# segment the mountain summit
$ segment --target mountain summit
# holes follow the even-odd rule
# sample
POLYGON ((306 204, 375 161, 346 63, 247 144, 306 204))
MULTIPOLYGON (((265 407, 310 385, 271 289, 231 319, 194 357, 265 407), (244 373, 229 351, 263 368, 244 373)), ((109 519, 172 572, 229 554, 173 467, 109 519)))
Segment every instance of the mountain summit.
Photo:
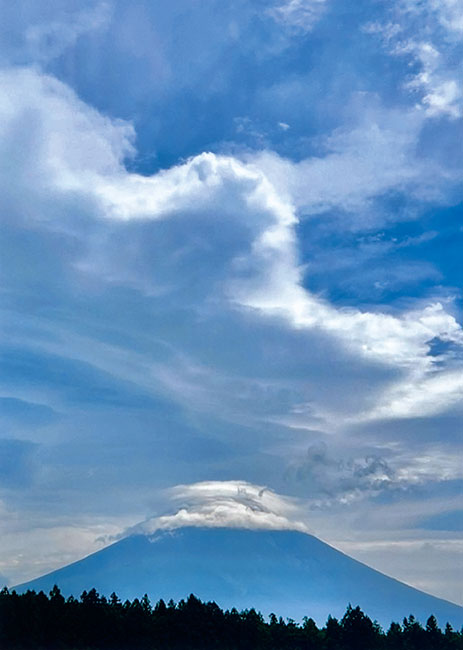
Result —
POLYGON ((338 551, 313 536, 298 531, 263 531, 223 528, 202 528, 188 527, 151 535, 133 535, 81 560, 17 587, 18 592, 28 589, 49 591, 56 583, 65 595, 79 596, 82 591, 95 587, 99 593, 109 595, 114 590, 122 599, 140 597, 146 592, 152 600, 186 598, 191 592, 204 600, 215 600, 222 608, 256 608, 266 615, 271 612, 296 619, 308 615, 323 624, 328 615, 341 616, 349 603, 360 606, 370 617, 387 626, 392 619, 400 621, 411 613, 423 622, 433 613, 443 627, 448 620, 457 629, 463 624, 463 608, 415 589, 376 571, 338 551))

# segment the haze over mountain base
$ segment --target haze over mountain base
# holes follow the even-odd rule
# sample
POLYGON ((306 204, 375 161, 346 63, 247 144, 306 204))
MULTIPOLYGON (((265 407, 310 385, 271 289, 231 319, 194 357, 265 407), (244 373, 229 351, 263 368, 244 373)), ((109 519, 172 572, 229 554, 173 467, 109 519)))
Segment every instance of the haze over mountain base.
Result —
POLYGON ((223 608, 255 608, 267 616, 270 612, 299 620, 309 615, 322 625, 329 614, 341 617, 348 604, 358 605, 372 618, 386 626, 393 620, 400 621, 411 613, 423 623, 433 613, 443 627, 447 621, 457 630, 463 623, 463 608, 419 591, 363 565, 310 535, 295 531, 260 531, 224 528, 202 528, 188 527, 172 531, 164 531, 151 536, 133 535, 79 561, 19 586, 18 591, 30 589, 49 591, 56 583, 65 595, 79 596, 83 591, 95 587, 100 594, 109 596, 114 590, 122 599, 140 597, 147 592, 152 601, 186 598, 191 592, 203 600, 214 600, 223 608))

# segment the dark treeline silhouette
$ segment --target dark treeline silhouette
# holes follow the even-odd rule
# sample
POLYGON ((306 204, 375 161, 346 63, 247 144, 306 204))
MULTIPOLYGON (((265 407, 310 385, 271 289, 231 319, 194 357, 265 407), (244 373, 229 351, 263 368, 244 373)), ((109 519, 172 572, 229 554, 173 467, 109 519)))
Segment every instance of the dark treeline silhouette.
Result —
POLYGON ((306 617, 301 624, 271 615, 267 621, 254 608, 240 612, 235 609, 224 611, 213 602, 204 603, 192 595, 176 604, 172 600, 166 605, 162 599, 153 608, 146 594, 143 599, 121 602, 114 592, 109 599, 99 595, 95 589, 83 593, 79 600, 72 597, 65 599, 56 585, 48 596, 41 592, 28 591, 22 595, 4 588, 0 593, 0 649, 5 650, 200 650, 458 650, 463 650, 463 631, 454 631, 448 623, 443 632, 438 626, 436 620, 432 615, 424 627, 411 616, 403 620, 402 624, 392 623, 386 632, 358 608, 349 606, 341 620, 329 617, 323 628, 318 628, 313 619, 306 617))

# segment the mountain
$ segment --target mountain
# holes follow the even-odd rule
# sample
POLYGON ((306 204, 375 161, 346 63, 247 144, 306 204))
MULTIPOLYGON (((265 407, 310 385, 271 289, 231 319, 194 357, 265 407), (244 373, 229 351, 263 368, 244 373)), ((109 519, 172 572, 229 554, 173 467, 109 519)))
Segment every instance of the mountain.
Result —
POLYGON ((242 609, 254 607, 266 615, 271 612, 299 620, 305 615, 313 617, 319 624, 324 623, 328 615, 341 616, 349 602, 354 606, 358 605, 372 618, 387 626, 391 620, 400 621, 411 613, 423 623, 433 613, 443 627, 448 620, 456 629, 463 625, 463 608, 415 589, 376 571, 338 551, 312 536, 296 531, 259 531, 223 528, 197 528, 189 527, 150 536, 136 535, 124 539, 81 560, 17 587, 22 592, 28 589, 49 591, 56 583, 65 595, 79 596, 82 591, 95 587, 100 594, 108 595, 114 590, 122 599, 140 597, 146 592, 153 602, 161 598, 178 600, 194 593, 203 600, 215 600, 221 607, 242 609))

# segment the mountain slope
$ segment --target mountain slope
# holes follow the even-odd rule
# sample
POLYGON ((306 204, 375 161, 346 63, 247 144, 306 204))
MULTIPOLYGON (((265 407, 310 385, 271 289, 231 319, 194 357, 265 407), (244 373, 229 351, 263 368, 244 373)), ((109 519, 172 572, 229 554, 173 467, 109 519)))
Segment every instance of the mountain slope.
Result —
POLYGON ((150 538, 140 535, 129 537, 77 562, 17 587, 18 592, 28 589, 49 591, 54 584, 58 584, 64 594, 78 596, 84 590, 93 587, 106 596, 115 590, 122 599, 140 597, 147 591, 153 601, 160 598, 177 600, 194 593, 203 600, 214 600, 222 607, 255 608, 266 614, 270 613, 300 619, 306 615, 311 616, 319 623, 324 623, 328 615, 341 616, 348 603, 361 606, 370 617, 387 626, 391 620, 400 620, 411 613, 424 622, 432 612, 442 626, 448 621, 458 629, 463 623, 463 608, 407 586, 356 561, 310 535, 293 531, 257 531, 232 529, 190 528, 156 534, 150 538))

